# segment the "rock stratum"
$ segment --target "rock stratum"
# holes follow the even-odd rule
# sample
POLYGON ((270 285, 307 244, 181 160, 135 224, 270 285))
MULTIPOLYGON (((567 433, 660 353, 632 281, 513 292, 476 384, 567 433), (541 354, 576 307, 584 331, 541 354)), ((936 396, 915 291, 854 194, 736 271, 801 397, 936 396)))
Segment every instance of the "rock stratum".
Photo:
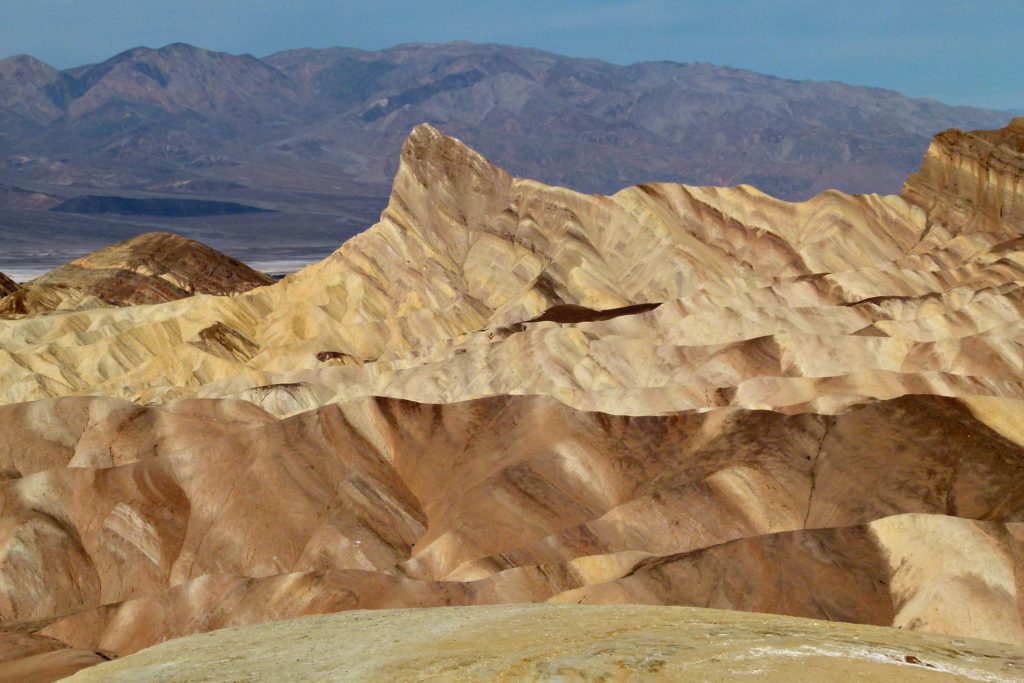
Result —
MULTIPOLYGON (((457 141, 424 124, 406 140, 390 203, 378 223, 320 262, 277 283, 232 296, 195 295, 164 303, 51 312, 0 322, 0 666, 44 678, 199 632, 347 610, 506 604, 698 606, 872 625, 1003 642, 1019 661, 1024 641, 1024 359, 1021 346, 1024 120, 1002 131, 940 134, 899 197, 824 193, 802 204, 779 201, 754 189, 651 184, 595 196, 512 177, 457 141)), ((97 670, 95 675, 175 676, 171 643, 97 670), (130 668, 166 656, 166 673, 130 668)), ((912 649, 909 676, 958 675, 912 649)), ((841 655, 843 671, 879 676, 882 659, 841 655)), ((243 630, 224 638, 256 648, 272 631, 243 630)), ((444 620, 450 612, 429 611, 387 619, 444 620)), ((509 640, 507 672, 525 665, 509 640)), ((375 616, 330 621, 342 631, 375 616)), ((805 632, 803 647, 830 650, 805 632)), ((543 613, 505 610, 516 621, 543 613)), ((638 606, 622 618, 646 619, 638 606)))

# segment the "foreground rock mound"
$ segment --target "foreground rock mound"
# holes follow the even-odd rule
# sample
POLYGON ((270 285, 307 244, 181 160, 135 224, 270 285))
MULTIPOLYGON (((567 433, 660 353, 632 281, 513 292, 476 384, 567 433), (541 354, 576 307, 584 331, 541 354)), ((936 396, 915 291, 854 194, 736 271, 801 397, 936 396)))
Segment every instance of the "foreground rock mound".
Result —
POLYGON ((185 298, 197 294, 237 294, 271 283, 271 279, 240 262, 195 241, 170 233, 148 233, 100 250, 66 264, 38 278, 11 297, 0 300, 0 314, 30 314, 64 309, 161 303, 185 298))
POLYGON ((824 680, 949 681, 1018 681, 1024 666, 1022 650, 985 642, 900 633, 875 628, 711 610, 634 607, 595 608, 506 606, 502 607, 432 610, 393 610, 319 617, 226 631, 174 641, 121 660, 86 670, 69 679, 75 683, 157 681, 257 680, 265 677, 307 682, 329 679, 356 681, 404 681, 641 680, 820 681, 824 680))

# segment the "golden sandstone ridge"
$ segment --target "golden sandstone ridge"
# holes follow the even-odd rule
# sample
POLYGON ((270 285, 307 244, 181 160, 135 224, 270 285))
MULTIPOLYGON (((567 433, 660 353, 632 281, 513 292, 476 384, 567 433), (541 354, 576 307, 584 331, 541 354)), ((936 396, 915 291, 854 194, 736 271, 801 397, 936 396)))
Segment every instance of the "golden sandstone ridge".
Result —
MULTIPOLYGON (((378 223, 323 261, 274 284, 231 296, 197 295, 171 302, 50 312, 0 321, 0 671, 46 680, 179 637, 217 629, 348 610, 544 602, 575 606, 579 635, 599 626, 603 609, 632 624, 657 615, 625 604, 712 607, 929 632, 890 637, 905 654, 878 650, 889 636, 775 618, 702 613, 740 641, 780 628, 824 659, 849 658, 864 676, 888 661, 913 679, 1019 680, 1024 654, 1024 358, 1021 345, 1024 119, 999 132, 940 134, 899 198, 828 193, 794 205, 753 189, 646 185, 594 197, 511 177, 462 144, 423 124, 406 141, 389 205, 378 223), (971 637, 1007 644, 978 670, 963 663, 986 648, 971 637)), ((351 615, 209 636, 213 652, 302 636, 289 628, 367 629, 367 644, 405 619, 424 629, 453 613, 428 609, 423 616, 351 615)), ((95 680, 189 680, 151 663, 154 656, 177 662, 173 643, 95 669, 95 680)), ((531 617, 557 621, 559 613, 495 607, 458 613, 521 631, 531 617)), ((509 668, 473 674, 516 676, 515 638, 507 639, 509 668)), ((721 657, 738 665, 758 655, 745 646, 721 657)), ((611 651, 643 644, 624 635, 611 651)), ((405 671, 370 667, 355 677, 405 671)))
POLYGON ((458 142, 422 125, 406 143, 390 204, 379 222, 324 261, 274 285, 231 298, 199 296, 162 306, 76 312, 3 324, 0 340, 11 369, 0 380, 0 394, 9 402, 69 394, 96 393, 146 402, 186 397, 238 396, 283 416, 335 401, 384 395, 425 402, 449 402, 503 394, 547 394, 577 408, 638 415, 727 406, 835 413, 864 399, 885 399, 908 393, 1018 397, 1020 390, 1006 371, 1019 362, 1014 222, 926 223, 924 209, 901 198, 826 193, 800 205, 775 200, 753 189, 653 185, 630 188, 610 197, 589 196, 510 177, 458 142), (606 320, 559 322, 557 306, 574 305, 602 311, 637 304, 660 305, 606 320))

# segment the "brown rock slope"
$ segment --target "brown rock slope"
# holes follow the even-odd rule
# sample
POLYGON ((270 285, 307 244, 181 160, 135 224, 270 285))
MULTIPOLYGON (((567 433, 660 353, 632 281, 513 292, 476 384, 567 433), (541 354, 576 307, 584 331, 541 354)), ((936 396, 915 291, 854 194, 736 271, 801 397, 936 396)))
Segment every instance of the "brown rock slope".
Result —
POLYGON ((57 666, 90 652, 118 656, 199 631, 340 610, 524 602, 699 605, 889 626, 1024 645, 1021 599, 1024 545, 1024 351, 1021 347, 1021 186, 1013 179, 1023 130, 1018 123, 1001 132, 941 136, 901 198, 826 193, 802 205, 781 202, 753 190, 650 185, 592 197, 511 177, 456 141, 422 125, 407 140, 389 206, 378 223, 324 261, 276 284, 233 297, 196 296, 159 305, 70 311, 0 322, 0 504, 0 617, 14 667, 31 655, 57 666), (949 217, 967 189, 986 197, 965 220, 949 217), (973 141, 953 158, 957 137, 973 141))
POLYGON ((0 300, 0 314, 23 315, 64 309, 161 303, 185 298, 199 293, 223 295, 240 293, 271 283, 271 279, 240 262, 195 241, 170 233, 148 233, 89 254, 59 267, 33 281, 13 296, 0 300))
POLYGON ((0 298, 4 297, 15 292, 19 289, 18 284, 2 273, 0 273, 0 298))
POLYGON ((149 408, 109 399, 67 398, 0 408, 5 472, 0 535, 0 619, 79 649, 125 654, 171 637, 214 628, 344 609, 533 601, 706 605, 884 625, 1024 643, 1019 600, 1024 550, 1024 446, 978 421, 969 406, 952 399, 910 396, 827 416, 730 409, 642 418, 576 411, 548 398, 504 397, 442 406, 381 399, 349 402, 280 421, 241 401, 185 401, 149 408))
POLYGON ((0 183, 0 209, 35 210, 46 210, 58 205, 61 201, 58 197, 44 193, 28 190, 14 186, 0 183))
POLYGON ((937 136, 925 155, 920 170, 909 178, 901 194, 908 200, 928 210, 929 218, 935 227, 949 231, 990 231, 1005 235, 1004 226, 1015 226, 1019 229, 1024 221, 1024 116, 1013 120, 1007 128, 994 131, 947 131, 937 136))

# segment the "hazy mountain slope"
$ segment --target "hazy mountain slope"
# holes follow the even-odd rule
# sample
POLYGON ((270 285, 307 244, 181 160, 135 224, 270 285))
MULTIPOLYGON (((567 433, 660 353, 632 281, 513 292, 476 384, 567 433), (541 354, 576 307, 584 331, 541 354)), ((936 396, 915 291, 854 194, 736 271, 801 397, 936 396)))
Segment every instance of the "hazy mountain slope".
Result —
POLYGON ((631 183, 663 179, 697 184, 752 183, 769 193, 786 198, 804 197, 829 187, 855 191, 893 192, 919 159, 927 138, 952 125, 974 127, 1005 123, 1007 115, 988 117, 980 111, 903 98, 894 92, 828 83, 787 81, 746 71, 703 64, 645 63, 622 67, 593 60, 570 59, 543 52, 490 45, 404 45, 374 54, 348 50, 298 51, 275 54, 266 60, 303 84, 304 90, 328 105, 348 104, 361 95, 359 119, 381 135, 395 136, 424 119, 463 139, 514 173, 587 191, 611 192, 631 183))
POLYGON ((9 153, 22 144, 26 138, 38 135, 43 128, 61 116, 61 109, 48 93, 48 89, 59 79, 59 71, 27 55, 18 55, 0 61, 0 154, 9 153))
POLYGON ((407 45, 372 53, 344 48, 288 51, 260 59, 214 52, 182 44, 129 50, 101 63, 58 72, 25 56, 0 61, 0 181, 69 199, 85 194, 107 194, 125 198, 187 196, 213 201, 234 201, 279 211, 256 224, 213 218, 169 220, 166 216, 119 217, 106 238, 80 232, 81 219, 0 207, 0 227, 23 244, 27 234, 42 245, 44 232, 94 246, 163 225, 221 248, 253 241, 334 246, 372 222, 384 204, 400 146, 409 129, 425 120, 464 140, 513 173, 590 192, 613 192, 630 184, 660 180, 714 185, 748 183, 785 199, 804 198, 832 186, 849 192, 893 192, 918 162, 932 135, 946 128, 991 128, 1006 125, 1008 114, 905 98, 893 92, 831 83, 795 82, 724 67, 662 62, 620 66, 513 47, 456 43, 445 45, 407 45))

